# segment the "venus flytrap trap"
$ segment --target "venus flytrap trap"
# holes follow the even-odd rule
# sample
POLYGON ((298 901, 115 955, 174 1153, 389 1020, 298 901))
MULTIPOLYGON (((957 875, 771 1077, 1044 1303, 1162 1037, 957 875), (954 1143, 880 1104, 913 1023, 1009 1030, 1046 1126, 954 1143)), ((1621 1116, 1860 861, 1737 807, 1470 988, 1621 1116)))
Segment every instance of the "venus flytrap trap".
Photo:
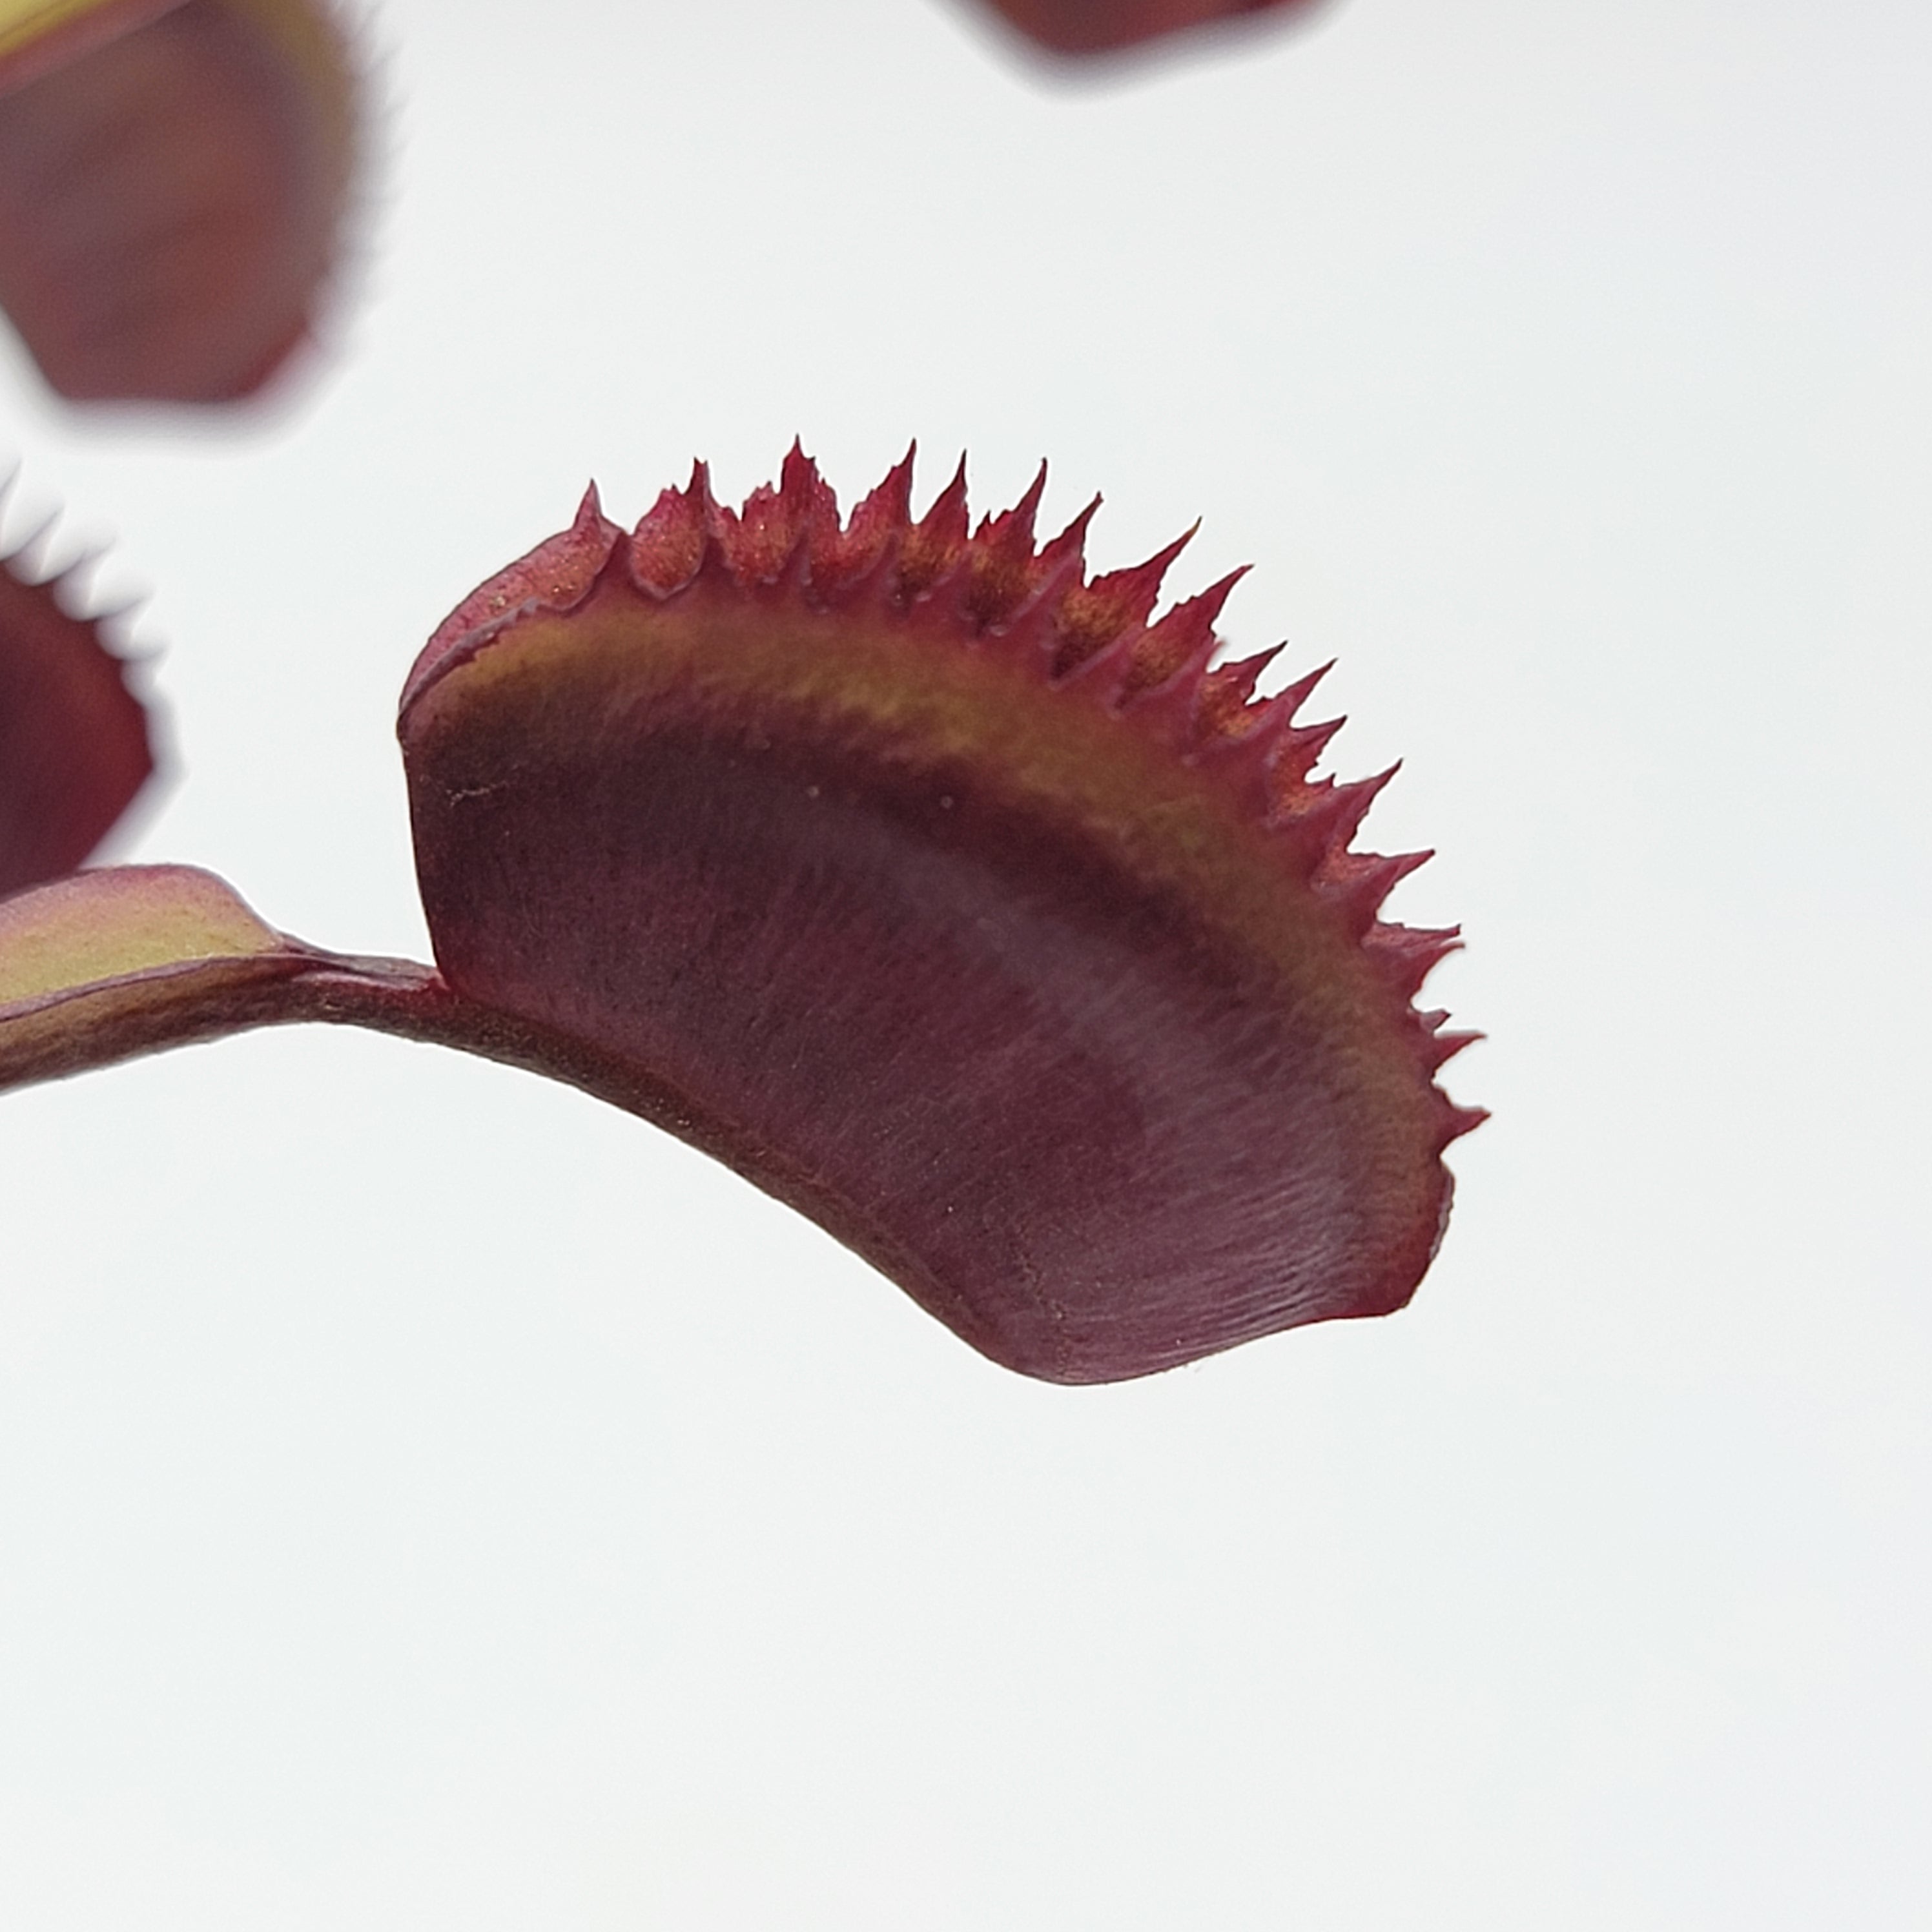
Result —
MULTIPOLYGON (((1258 698, 1268 653, 1221 664, 1214 622, 1234 578, 1154 614, 1178 542, 1138 567, 1089 577, 1082 550, 1094 506, 1044 544, 1034 530, 1045 472, 1014 509, 970 525, 963 470, 915 519, 910 454, 849 516, 798 448, 736 512, 713 502, 702 465, 627 534, 588 495, 574 523, 467 598, 430 640, 406 682, 398 723, 434 966, 334 954, 275 932, 212 875, 174 866, 82 872, 0 902, 0 1084, 21 1084, 266 1024, 334 1021, 456 1046, 568 1082, 666 1127, 813 1218, 987 1356, 1028 1374, 1070 1383, 1141 1376, 1299 1324, 1400 1307, 1435 1254, 1451 1193, 1443 1150, 1481 1117, 1447 1099, 1433 1076, 1467 1039, 1413 998, 1456 935, 1382 921, 1385 896, 1426 854, 1384 858, 1351 848, 1383 778, 1343 785, 1311 772, 1339 723, 1300 721, 1320 671, 1258 698)), ((125 734, 127 695, 88 626, 69 620, 26 648, 74 656, 125 734)), ((85 741, 76 782, 100 792, 106 736, 85 741)))

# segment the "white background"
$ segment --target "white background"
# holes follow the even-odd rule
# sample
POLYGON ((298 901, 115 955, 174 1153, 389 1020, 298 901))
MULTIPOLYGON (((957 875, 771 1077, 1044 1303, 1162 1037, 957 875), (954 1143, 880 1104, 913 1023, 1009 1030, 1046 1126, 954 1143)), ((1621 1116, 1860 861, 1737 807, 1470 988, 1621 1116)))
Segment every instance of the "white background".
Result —
POLYGON ((1050 457, 1049 521, 1106 490, 1095 550, 1111 566, 1205 518, 1178 590, 1253 561, 1223 629, 1244 650, 1288 636, 1296 670, 1334 655, 1346 774, 1408 760, 1369 826, 1379 848, 1439 847, 1396 909, 1469 934, 1432 990, 1489 1035, 1450 1082, 1496 1118, 1454 1152, 1461 1197, 1444 1254, 1407 1314, 1289 1335, 1148 1384, 1079 1392, 1031 1385, 986 1364, 820 1234, 634 1120, 506 1070, 369 1036, 300 1031, 206 1048, 0 1102, 0 1912, 9 1928, 973 1929, 1910 1928, 1932 1922, 1925 983, 1932 591, 1932 14, 1906 0, 1347 0, 1312 23, 1068 84, 939 0, 392 0, 375 15, 382 149, 343 355, 283 404, 220 428, 57 412, 16 356, 0 379, 28 508, 64 499, 69 542, 113 538, 103 590, 142 584, 183 780, 125 852, 212 865, 280 925, 333 946, 421 952, 392 707, 415 649, 472 584, 566 520, 589 474, 626 521, 703 453, 734 497, 770 474, 796 430, 850 500, 919 436, 925 500, 966 446, 979 504, 1003 506, 1050 457))

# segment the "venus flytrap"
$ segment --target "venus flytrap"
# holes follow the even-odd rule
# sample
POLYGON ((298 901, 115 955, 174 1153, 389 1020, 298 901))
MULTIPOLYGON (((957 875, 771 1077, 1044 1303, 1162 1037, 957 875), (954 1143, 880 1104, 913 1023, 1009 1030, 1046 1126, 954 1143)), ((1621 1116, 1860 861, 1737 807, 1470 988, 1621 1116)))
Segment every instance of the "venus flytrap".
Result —
MULTIPOLYGON (((1320 673, 1256 697, 1270 653, 1222 664, 1214 624, 1233 579, 1154 614, 1178 542, 1141 566, 1089 578, 1082 557, 1090 508, 1044 544, 1034 530, 1045 473, 1014 509, 970 525, 963 471, 915 518, 910 455, 849 516, 798 448, 736 512, 713 502, 702 466, 626 533, 588 495, 574 523, 466 598, 428 644, 406 682, 398 722, 434 966, 334 954, 275 932, 210 874, 172 866, 80 872, 0 902, 0 1084, 19 1084, 266 1024, 340 1022, 462 1048, 571 1082, 668 1128, 815 1220, 993 1360, 1056 1382, 1101 1382, 1152 1372, 1298 1324, 1400 1307, 1433 1258, 1450 1198, 1443 1150, 1481 1118, 1444 1096, 1433 1075, 1467 1040, 1412 998, 1456 935, 1384 922, 1385 896, 1422 858, 1358 853, 1351 841, 1384 778, 1343 785, 1312 772, 1338 724, 1299 719, 1320 673)), ((70 619, 46 632, 125 736, 129 698, 90 628, 70 619)), ((105 734, 77 736, 76 780, 106 796, 105 734)), ((0 825, 34 813, 0 792, 0 825)))

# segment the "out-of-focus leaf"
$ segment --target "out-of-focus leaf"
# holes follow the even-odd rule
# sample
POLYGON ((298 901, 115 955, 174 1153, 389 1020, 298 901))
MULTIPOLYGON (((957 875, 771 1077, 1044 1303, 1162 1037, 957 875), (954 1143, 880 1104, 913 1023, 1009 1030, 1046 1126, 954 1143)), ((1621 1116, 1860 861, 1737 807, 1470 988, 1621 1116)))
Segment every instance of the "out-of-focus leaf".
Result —
POLYGON ((1312 0, 986 0, 1010 23, 1036 42, 1059 53, 1086 54, 1118 50, 1199 27, 1246 16, 1307 11, 1312 0))
POLYGON ((0 0, 0 300, 50 385, 69 398, 215 402, 242 398, 261 387, 305 338, 337 245, 356 155, 358 92, 340 32, 321 0, 0 0))

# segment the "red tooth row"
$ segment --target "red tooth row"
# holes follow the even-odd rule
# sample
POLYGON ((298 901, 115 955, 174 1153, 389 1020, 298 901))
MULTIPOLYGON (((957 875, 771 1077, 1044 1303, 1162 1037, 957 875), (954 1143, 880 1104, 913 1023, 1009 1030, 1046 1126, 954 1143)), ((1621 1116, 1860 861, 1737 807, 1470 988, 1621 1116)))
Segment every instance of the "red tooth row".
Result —
MULTIPOLYGON (((790 583, 812 607, 837 609, 863 600, 1035 656, 1048 682, 1116 710, 1147 735, 1212 772, 1252 820, 1276 833, 1295 872, 1336 900, 1364 940, 1378 930, 1374 916, 1394 886, 1430 856, 1355 854, 1348 848, 1368 810, 1396 769, 1348 784, 1309 776, 1344 719, 1298 724, 1297 716, 1332 665, 1319 666, 1270 696, 1256 697, 1256 682, 1283 646, 1216 668, 1217 620, 1245 566, 1150 622, 1166 573, 1196 532, 1191 529, 1143 562, 1087 579, 1083 541, 1100 500, 1096 496, 1058 536, 1037 545, 1034 527, 1048 474, 1044 463, 1015 507, 970 526, 964 459, 922 518, 911 514, 913 448, 842 522, 835 492, 795 441, 776 487, 760 485, 736 512, 716 502, 701 460, 684 489, 667 488, 628 537, 603 515, 593 484, 572 526, 467 599, 439 631, 411 678, 411 693, 445 650, 468 644, 533 610, 568 610, 613 568, 646 596, 668 599, 710 578, 746 590, 790 583)), ((1406 952, 1392 983, 1419 981, 1406 952)))

